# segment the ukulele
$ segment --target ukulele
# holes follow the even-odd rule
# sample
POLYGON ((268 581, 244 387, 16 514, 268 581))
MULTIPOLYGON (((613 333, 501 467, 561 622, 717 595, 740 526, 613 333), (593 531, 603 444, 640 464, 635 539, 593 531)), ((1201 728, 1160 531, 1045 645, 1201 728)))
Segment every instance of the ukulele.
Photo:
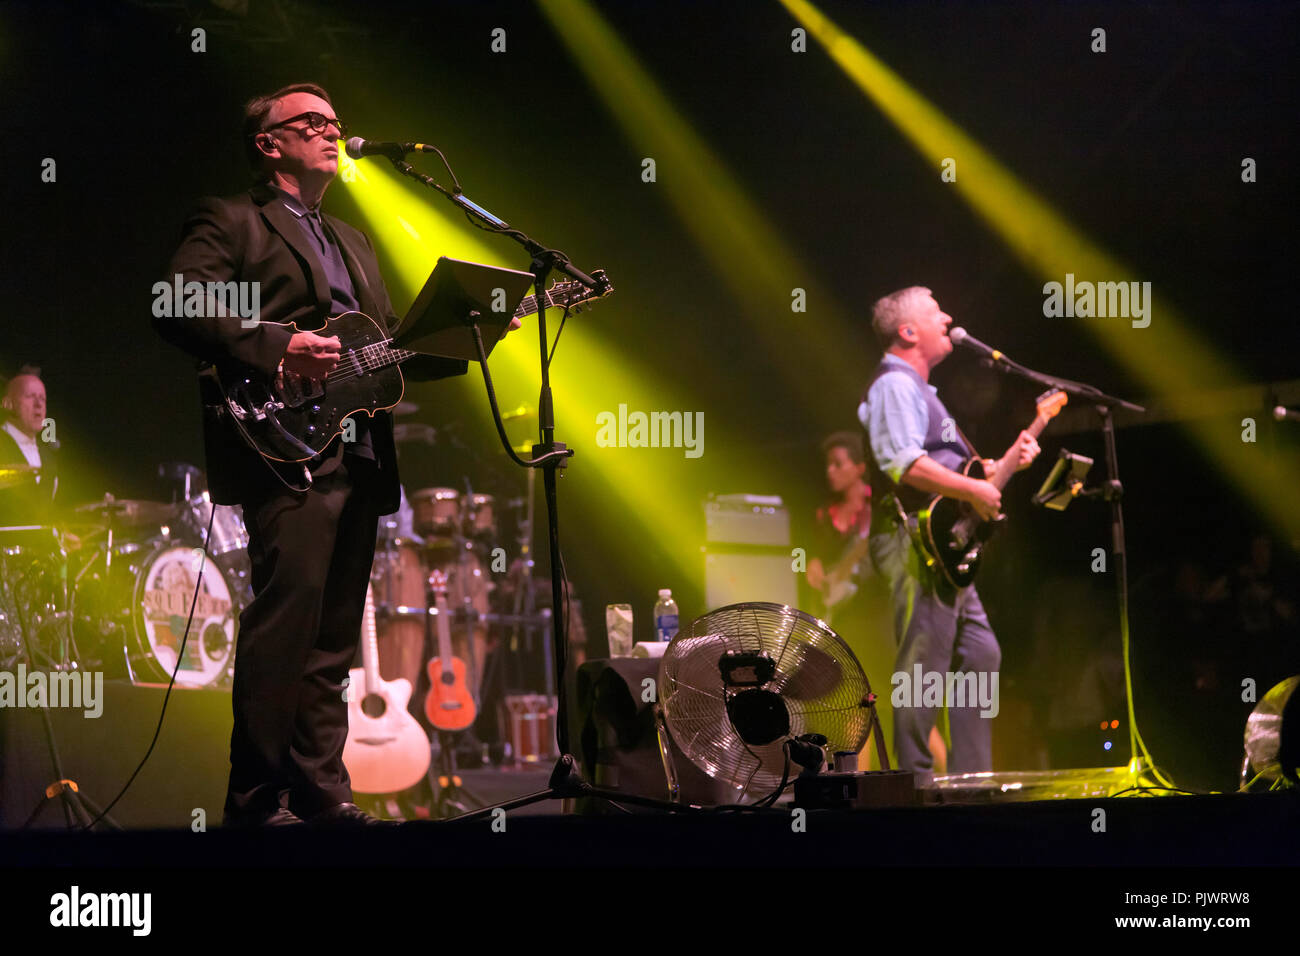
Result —
POLYGON ((428 662, 427 671, 431 686, 425 702, 426 717, 435 728, 442 731, 457 731, 466 729, 473 724, 477 716, 476 705, 466 683, 466 664, 453 655, 447 600, 447 575, 439 569, 430 573, 429 583, 435 597, 435 615, 439 655, 428 662))

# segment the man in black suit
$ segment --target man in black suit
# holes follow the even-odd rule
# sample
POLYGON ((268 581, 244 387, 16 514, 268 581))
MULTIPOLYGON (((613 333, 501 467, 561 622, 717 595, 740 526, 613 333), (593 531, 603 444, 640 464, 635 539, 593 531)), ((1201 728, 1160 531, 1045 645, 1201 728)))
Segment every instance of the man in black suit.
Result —
MULTIPOLYGON (((217 504, 241 504, 248 531, 254 598, 241 614, 234 676, 231 772, 224 817, 226 825, 364 825, 378 822, 355 807, 342 753, 348 729, 344 682, 358 643, 379 518, 398 509, 399 489, 391 414, 355 415, 355 440, 336 439, 306 465, 273 467, 245 444, 213 394, 205 394, 205 441, 210 493, 217 504)), ((240 363, 271 379, 282 371, 322 379, 340 360, 339 342, 322 328, 326 317, 357 309, 393 330, 397 322, 367 236, 319 210, 320 199, 336 174, 342 128, 325 89, 301 83, 251 101, 245 107, 245 146, 258 183, 250 192, 227 199, 204 199, 188 220, 167 273, 168 281, 258 283, 260 311, 256 322, 209 308, 209 317, 155 317, 155 328, 165 338, 208 364, 240 363)), ((465 373, 465 361, 424 359, 404 366, 408 377, 432 379, 465 373)))
POLYGON ((53 500, 57 487, 54 447, 56 443, 44 440, 47 417, 46 390, 38 369, 25 365, 7 384, 4 390, 0 428, 0 467, 37 467, 40 471, 8 488, 0 489, 0 526, 49 524, 52 519, 53 500))

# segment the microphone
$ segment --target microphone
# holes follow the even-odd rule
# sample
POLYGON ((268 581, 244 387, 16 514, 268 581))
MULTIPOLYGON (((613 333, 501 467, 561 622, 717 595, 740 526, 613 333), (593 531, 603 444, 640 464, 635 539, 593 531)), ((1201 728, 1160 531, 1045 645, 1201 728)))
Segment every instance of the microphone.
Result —
POLYGON ((1273 408, 1273 416, 1278 422, 1287 420, 1296 421, 1300 421, 1300 411, 1291 410, 1280 405, 1273 408))
POLYGON ((967 333, 963 327, 955 327, 949 331, 948 336, 954 343, 974 350, 996 361, 1008 360, 1005 354, 998 350, 992 348, 967 333))
POLYGON ((354 160, 374 156, 382 156, 392 159, 401 159, 412 152, 433 152, 434 148, 426 144, 406 142, 390 142, 366 140, 360 137, 352 137, 346 141, 345 150, 348 156, 354 160))

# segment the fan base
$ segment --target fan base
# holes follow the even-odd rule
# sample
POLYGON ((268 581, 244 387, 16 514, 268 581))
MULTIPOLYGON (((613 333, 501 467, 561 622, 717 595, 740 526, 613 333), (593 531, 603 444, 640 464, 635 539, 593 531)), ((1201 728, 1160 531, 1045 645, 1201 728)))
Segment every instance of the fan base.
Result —
POLYGON ((859 809, 916 806, 919 802, 911 771, 892 770, 865 772, 832 772, 797 778, 794 787, 794 806, 806 809, 859 809))

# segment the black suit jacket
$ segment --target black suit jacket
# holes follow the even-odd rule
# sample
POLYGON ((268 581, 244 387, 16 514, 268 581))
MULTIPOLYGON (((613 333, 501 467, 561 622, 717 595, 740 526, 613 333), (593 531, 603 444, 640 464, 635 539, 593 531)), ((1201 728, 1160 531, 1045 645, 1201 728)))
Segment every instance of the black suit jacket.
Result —
MULTIPOLYGON (((228 198, 202 198, 184 225, 181 242, 170 262, 165 279, 170 285, 179 273, 183 282, 260 282, 260 323, 244 329, 240 317, 218 318, 155 317, 152 324, 161 336, 203 362, 218 365, 238 361, 272 378, 294 332, 319 330, 330 312, 331 295, 318 255, 307 245, 300 224, 271 187, 260 184, 246 193, 228 198), (293 323, 295 329, 270 323, 293 323)), ((245 443, 227 415, 217 413, 220 396, 205 393, 210 386, 205 380, 203 396, 205 447, 210 494, 217 503, 235 504, 268 487, 280 486, 261 457, 245 443)), ((361 310, 392 332, 398 324, 382 279, 373 247, 366 235, 334 217, 323 216, 340 243, 361 310)), ((380 475, 379 514, 396 511, 400 496, 391 413, 378 412, 369 427, 380 475)), ((423 358, 406 363, 402 370, 408 378, 428 380, 466 373, 467 363, 462 360, 423 358)), ((291 484, 302 485, 302 468, 279 465, 275 469, 291 484)))

